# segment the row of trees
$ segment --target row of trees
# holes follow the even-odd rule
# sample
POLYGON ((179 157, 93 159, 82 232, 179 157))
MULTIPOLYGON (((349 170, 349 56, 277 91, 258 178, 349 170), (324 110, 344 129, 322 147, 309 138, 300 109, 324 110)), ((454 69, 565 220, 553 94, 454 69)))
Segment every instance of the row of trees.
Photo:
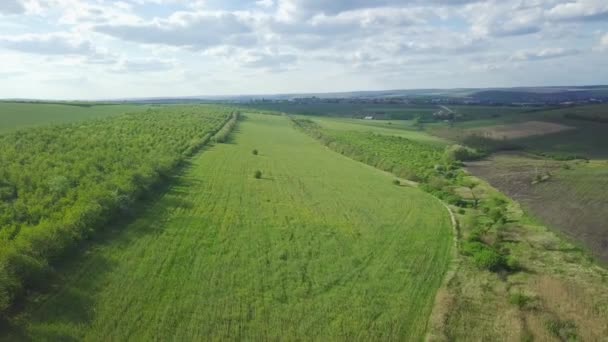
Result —
POLYGON ((389 172, 401 177, 416 181, 423 181, 435 174, 435 165, 444 162, 444 149, 438 146, 422 143, 401 137, 376 134, 367 132, 332 130, 323 129, 313 121, 306 119, 292 119, 295 125, 313 136, 332 149, 342 154, 389 172))
POLYGON ((69 248, 90 235, 110 220, 125 214, 136 201, 169 176, 183 160, 209 141, 226 123, 236 121, 238 114, 225 107, 207 106, 175 106, 151 109, 147 111, 80 123, 31 129, 0 136, 0 314, 6 310, 23 290, 41 281, 50 262, 59 257, 69 248))

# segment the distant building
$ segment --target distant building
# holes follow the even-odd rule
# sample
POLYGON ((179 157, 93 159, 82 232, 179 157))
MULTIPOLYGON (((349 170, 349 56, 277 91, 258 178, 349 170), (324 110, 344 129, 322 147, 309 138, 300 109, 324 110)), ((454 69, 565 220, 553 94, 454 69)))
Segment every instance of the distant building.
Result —
POLYGON ((364 119, 367 120, 372 120, 375 118, 372 116, 365 116, 364 119))

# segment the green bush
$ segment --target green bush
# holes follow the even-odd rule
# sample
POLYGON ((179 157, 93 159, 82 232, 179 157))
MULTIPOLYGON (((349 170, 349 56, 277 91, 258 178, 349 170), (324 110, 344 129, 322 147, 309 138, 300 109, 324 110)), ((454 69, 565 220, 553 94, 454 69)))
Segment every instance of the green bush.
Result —
POLYGON ((479 268, 484 269, 491 271, 497 271, 504 267, 505 263, 503 256, 494 250, 489 248, 481 250, 473 255, 474 262, 479 268))
POLYGON ((254 178, 259 179, 263 178, 262 177, 262 172, 260 170, 256 170, 254 173, 254 178))
POLYGON ((445 159, 448 161, 467 161, 479 159, 482 155, 475 150, 471 148, 456 144, 447 147, 445 151, 445 159))
POLYGON ((514 292, 516 293, 511 293, 509 296, 509 302, 514 305, 521 309, 525 308, 530 302, 531 302, 532 298, 526 295, 521 292, 514 292))
POLYGON ((400 185, 401 183, 399 179, 394 179, 393 182, 394 185, 400 185))
POLYGON ((259 153, 257 149, 254 149, 252 152, 253 155, 258 155, 258 153, 259 153))
POLYGON ((484 244, 484 243, 477 241, 465 241, 462 246, 462 253, 465 255, 471 256, 475 265, 481 269, 483 269, 495 272, 505 268, 505 257, 493 248, 484 244))

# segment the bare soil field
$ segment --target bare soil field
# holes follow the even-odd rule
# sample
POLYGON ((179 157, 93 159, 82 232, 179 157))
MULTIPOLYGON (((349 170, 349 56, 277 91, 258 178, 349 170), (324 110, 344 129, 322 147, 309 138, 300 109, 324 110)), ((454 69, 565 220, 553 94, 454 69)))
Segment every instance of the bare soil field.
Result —
POLYGON ((552 134, 576 128, 554 122, 536 121, 527 121, 525 122, 501 125, 471 130, 475 133, 485 137, 500 140, 505 140, 518 139, 533 136, 552 134))
POLYGON ((604 264, 608 264, 608 213, 605 209, 608 205, 608 199, 605 195, 604 189, 608 188, 608 165, 607 161, 579 162, 562 162, 531 157, 522 154, 508 153, 500 153, 482 161, 467 163, 467 169, 474 175, 484 179, 497 188, 522 204, 531 214, 572 239, 587 249, 604 264), (540 182, 534 182, 539 177, 545 179, 540 182))

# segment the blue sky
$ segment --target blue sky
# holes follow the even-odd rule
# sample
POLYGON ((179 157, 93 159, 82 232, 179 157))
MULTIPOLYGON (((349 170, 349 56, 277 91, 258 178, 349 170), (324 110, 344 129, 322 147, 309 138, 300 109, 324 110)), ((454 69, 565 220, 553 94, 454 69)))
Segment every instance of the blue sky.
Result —
POLYGON ((373 1, 275 0, 246 1, 238 0, 0 0, 0 98, 91 99, 135 97, 341 91, 383 89, 602 84, 608 83, 608 0, 377 0, 373 1))

